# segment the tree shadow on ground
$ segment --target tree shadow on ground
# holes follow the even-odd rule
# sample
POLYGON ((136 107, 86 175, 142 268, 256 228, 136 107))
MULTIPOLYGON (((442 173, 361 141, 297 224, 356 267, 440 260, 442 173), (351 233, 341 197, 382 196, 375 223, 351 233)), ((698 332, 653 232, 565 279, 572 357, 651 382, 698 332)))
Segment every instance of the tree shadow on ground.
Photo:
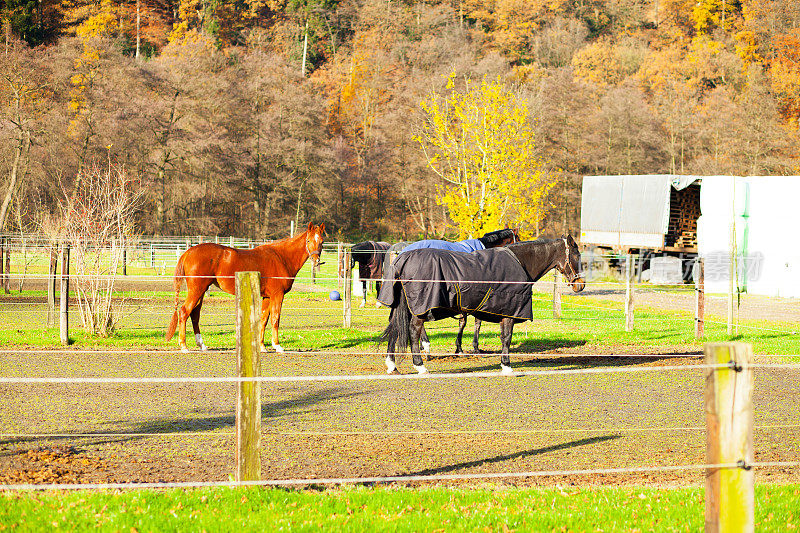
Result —
MULTIPOLYGON (((642 351, 640 347, 627 347, 629 352, 639 350, 641 355, 621 353, 617 355, 613 354, 598 354, 589 356, 585 354, 551 353, 554 351, 585 346, 588 341, 559 338, 549 339, 526 339, 511 348, 510 355, 512 361, 511 366, 516 370, 533 370, 545 368, 573 369, 650 364, 671 359, 702 354, 701 350, 678 352, 664 352, 653 354, 642 351)), ((479 357, 493 362, 479 366, 465 366, 460 369, 450 369, 449 372, 471 372, 494 371, 499 369, 501 350, 481 350, 480 354, 468 353, 461 355, 429 355, 427 360, 456 360, 464 358, 465 362, 479 357)), ((443 339, 447 338, 449 334, 444 333, 434 336, 443 339)))
MULTIPOLYGON (((557 349, 572 348, 585 345, 588 342, 584 340, 572 340, 571 339, 543 339, 539 340, 529 339, 524 340, 515 347, 512 346, 511 352, 538 353, 557 349)), ((439 333, 429 334, 429 339, 436 342, 439 345, 455 345, 456 333, 443 332, 439 333)), ((462 341, 465 348, 472 346, 472 333, 467 337, 466 332, 462 341)), ((499 350, 487 350, 481 349, 480 353, 484 354, 499 353, 499 350)))
MULTIPOLYGON (((124 421, 112 421, 108 423, 115 426, 114 430, 75 431, 80 437, 61 434, 57 436, 8 438, 0 440, 0 446, 28 444, 41 441, 44 446, 53 441, 73 441, 78 438, 90 440, 82 446, 127 442, 141 440, 155 436, 186 432, 208 432, 211 437, 214 430, 235 427, 236 417, 234 411, 223 415, 194 418, 187 417, 171 418, 144 422, 124 427, 124 421), (105 437, 110 433, 120 434, 119 436, 105 437), (92 439, 92 435, 97 435, 97 440, 92 439), (133 434, 126 437, 125 433, 133 434)), ((303 409, 329 401, 359 396, 365 393, 335 387, 316 391, 312 391, 288 399, 275 402, 262 402, 262 420, 276 419, 296 414, 303 409)), ((0 456, 17 454, 19 450, 4 450, 0 456)))
POLYGON ((500 455, 484 459, 479 459, 435 468, 431 468, 405 474, 410 476, 443 474, 480 466, 500 463, 517 459, 539 455, 551 452, 604 442, 609 440, 618 439, 622 435, 617 434, 585 438, 564 443, 530 450, 526 450, 510 454, 500 455))
POLYGON ((381 335, 379 334, 369 336, 349 339, 345 339, 341 341, 333 342, 320 346, 317 350, 334 349, 339 349, 352 348, 366 343, 370 344, 372 348, 379 348, 381 344, 385 345, 385 342, 381 343, 381 335))
MULTIPOLYGON (((591 357, 580 354, 555 354, 551 355, 545 354, 532 359, 520 360, 515 361, 512 353, 511 368, 516 371, 550 369, 567 370, 606 367, 634 366, 657 363, 672 360, 685 360, 687 353, 663 353, 648 357, 632 355, 605 355, 601 354, 591 357)), ((497 371, 500 367, 500 357, 498 352, 496 363, 448 370, 448 372, 478 372, 497 371)), ((688 354, 689 356, 700 355, 699 354, 688 354)))

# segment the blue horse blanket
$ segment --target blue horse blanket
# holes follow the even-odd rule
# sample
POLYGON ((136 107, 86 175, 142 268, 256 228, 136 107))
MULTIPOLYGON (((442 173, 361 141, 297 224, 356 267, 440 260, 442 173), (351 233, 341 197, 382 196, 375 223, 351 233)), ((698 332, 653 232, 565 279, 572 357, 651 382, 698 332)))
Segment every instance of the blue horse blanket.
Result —
POLYGON ((452 251, 457 252, 472 252, 485 249, 484 244, 478 239, 469 239, 457 242, 452 242, 441 240, 434 240, 431 239, 414 242, 401 250, 400 254, 419 249, 435 249, 452 251))

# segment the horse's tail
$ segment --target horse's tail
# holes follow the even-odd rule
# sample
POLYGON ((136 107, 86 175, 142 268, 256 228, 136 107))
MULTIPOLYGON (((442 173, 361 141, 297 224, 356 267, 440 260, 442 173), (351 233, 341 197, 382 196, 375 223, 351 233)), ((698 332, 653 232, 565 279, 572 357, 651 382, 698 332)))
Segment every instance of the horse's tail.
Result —
POLYGON ((179 316, 180 296, 180 292, 184 276, 184 255, 181 255, 175 268, 173 283, 175 296, 174 311, 165 335, 165 340, 169 341, 173 336, 177 327, 179 316))
POLYGON ((405 296, 401 294, 397 305, 391 308, 389 319, 389 323, 380 338, 380 342, 388 342, 390 346, 393 340, 395 344, 395 352, 402 353, 406 351, 410 345, 410 323, 412 315, 405 296))

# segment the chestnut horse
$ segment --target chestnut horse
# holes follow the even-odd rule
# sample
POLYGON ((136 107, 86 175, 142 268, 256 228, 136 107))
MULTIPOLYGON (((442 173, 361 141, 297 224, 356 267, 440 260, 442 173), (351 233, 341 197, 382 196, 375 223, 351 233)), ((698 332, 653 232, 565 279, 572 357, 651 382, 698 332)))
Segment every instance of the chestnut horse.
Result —
POLYGON ((170 341, 179 325, 180 348, 184 352, 189 352, 186 343, 186 319, 191 316, 196 343, 201 350, 207 350, 200 335, 199 321, 204 294, 212 284, 231 294, 235 294, 235 273, 242 271, 258 271, 261 275, 262 308, 258 342, 264 352, 264 335, 267 321, 271 318, 272 330, 272 346, 278 353, 285 350, 279 345, 278 332, 282 305, 285 294, 290 291, 297 273, 310 256, 314 265, 319 264, 324 234, 324 223, 317 226, 309 223, 306 231, 295 236, 259 246, 249 250, 237 249, 212 243, 204 243, 192 247, 182 254, 176 266, 174 275, 175 309, 166 334, 166 340, 170 341), (187 287, 187 295, 184 304, 180 305, 180 288, 185 278, 187 287))

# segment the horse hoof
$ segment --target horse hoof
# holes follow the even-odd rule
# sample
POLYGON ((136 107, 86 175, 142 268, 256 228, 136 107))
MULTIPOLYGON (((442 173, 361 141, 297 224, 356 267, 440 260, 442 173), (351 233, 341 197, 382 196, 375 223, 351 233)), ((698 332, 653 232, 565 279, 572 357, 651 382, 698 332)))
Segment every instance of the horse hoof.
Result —
POLYGON ((395 372, 397 369, 396 365, 394 362, 387 360, 386 363, 387 370, 387 374, 391 374, 395 372))
POLYGON ((504 375, 512 375, 513 371, 512 367, 505 365, 501 365, 501 374, 504 375))
POLYGON ((263 353, 267 352, 268 350, 266 346, 262 344, 260 347, 260 351, 263 353))
POLYGON ((421 343, 422 347, 422 350, 428 353, 430 353, 430 342, 422 341, 421 343))
POLYGON ((202 344, 198 346, 199 347, 201 351, 206 352, 208 351, 208 347, 206 345, 202 344))
POLYGON ((359 304, 359 308, 361 308, 365 307, 366 302, 362 301, 360 305, 359 304))
POLYGON ((184 353, 190 353, 190 351, 187 346, 182 346, 181 348, 181 352, 184 353))
POLYGON ((284 349, 279 345, 273 345, 273 347, 277 353, 284 353, 284 349))
POLYGON ((425 366, 424 365, 418 366, 414 365, 414 368, 417 370, 418 374, 429 374, 429 372, 425 366))

